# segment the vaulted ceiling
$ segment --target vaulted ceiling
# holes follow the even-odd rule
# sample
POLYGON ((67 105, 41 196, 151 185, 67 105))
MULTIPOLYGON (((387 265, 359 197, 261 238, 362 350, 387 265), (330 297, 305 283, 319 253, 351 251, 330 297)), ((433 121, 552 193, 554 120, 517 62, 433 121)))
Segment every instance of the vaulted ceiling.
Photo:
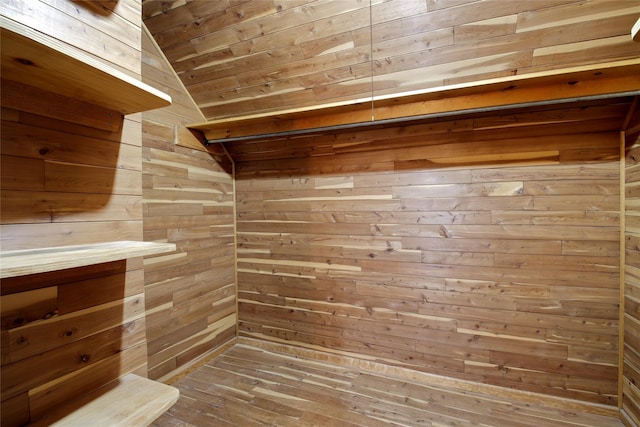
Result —
POLYGON ((631 41, 629 31, 640 14, 640 3, 636 0, 507 0, 172 0, 167 1, 145 0, 142 5, 144 22, 205 116, 209 120, 363 99, 375 95, 393 94, 452 84, 640 57, 640 44, 631 41))

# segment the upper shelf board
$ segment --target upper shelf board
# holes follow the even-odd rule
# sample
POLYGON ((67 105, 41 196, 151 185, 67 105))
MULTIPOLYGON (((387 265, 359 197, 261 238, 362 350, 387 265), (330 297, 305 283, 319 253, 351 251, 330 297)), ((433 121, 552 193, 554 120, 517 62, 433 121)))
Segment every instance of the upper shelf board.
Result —
POLYGON ((6 278, 79 267, 141 256, 151 255, 169 252, 177 250, 175 244, 169 243, 144 242, 138 241, 118 241, 114 242, 33 249, 6 251, 0 252, 0 278, 6 278))
POLYGON ((167 106, 171 104, 171 97, 143 82, 105 64, 83 52, 24 25, 5 17, 0 16, 1 64, 1 74, 3 79, 7 79, 94 104, 119 112, 125 115, 167 106))
POLYGON ((538 103, 580 101, 592 97, 627 96, 640 94, 640 58, 610 63, 519 75, 439 87, 391 95, 383 95, 345 102, 223 119, 190 125, 188 127, 202 132, 207 142, 231 142, 235 139, 261 138, 350 125, 378 124, 385 121, 426 118, 432 116, 479 111, 490 109, 502 109, 517 108, 538 103))

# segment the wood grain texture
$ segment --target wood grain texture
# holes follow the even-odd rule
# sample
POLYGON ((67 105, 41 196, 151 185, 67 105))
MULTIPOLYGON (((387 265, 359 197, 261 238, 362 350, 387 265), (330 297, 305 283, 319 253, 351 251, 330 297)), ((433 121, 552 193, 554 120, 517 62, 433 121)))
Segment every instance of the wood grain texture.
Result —
POLYGON ((2 11, 3 16, 33 29, 43 29, 45 34, 66 44, 68 49, 78 51, 139 80, 141 65, 140 37, 139 29, 142 21, 134 15, 141 12, 140 1, 126 1, 109 8, 103 9, 103 13, 98 13, 87 5, 51 0, 15 0, 5 4, 2 11))
POLYGON ((640 334, 640 126, 640 111, 636 105, 635 110, 630 118, 626 133, 624 168, 625 172, 625 213, 624 248, 625 252, 624 309, 624 329, 622 411, 629 425, 640 424, 640 391, 638 387, 640 376, 640 342, 638 338, 640 334))
POLYGON ((84 395, 79 399, 50 412, 34 426, 98 425, 137 425, 144 426, 148 425, 175 403, 179 396, 178 389, 132 374, 127 374, 113 382, 84 395))
MULTIPOLYGON (((127 267, 118 268, 125 273, 103 272, 99 275, 89 270, 73 269, 79 272, 72 278, 56 279, 52 273, 45 273, 39 290, 21 291, 16 287, 17 292, 2 295, 3 310, 11 306, 10 312, 3 311, 2 340, 2 406, 24 393, 29 393, 29 405, 14 418, 6 418, 3 411, 3 424, 15 425, 19 419, 36 420, 52 408, 72 398, 117 378, 127 372, 137 371, 146 373, 146 358, 144 310, 144 295, 142 291, 142 271, 140 262, 133 262, 127 267), (91 292, 80 291, 88 297, 79 302, 79 289, 90 288, 91 292)), ((126 261, 119 262, 126 267, 126 261)))
POLYGON ((363 361, 346 356, 312 351, 300 351, 291 347, 272 345, 254 346, 255 340, 238 344, 174 384, 182 392, 178 403, 151 425, 155 427, 178 425, 263 425, 296 426, 302 425, 351 426, 421 425, 430 426, 483 425, 511 427, 515 424, 528 427, 585 426, 622 426, 614 409, 497 387, 481 386, 474 383, 408 371, 369 361, 363 361))
POLYGON ((431 121, 410 126, 228 144, 227 149, 236 160, 238 237, 239 335, 349 355, 424 372, 606 405, 617 405, 620 212, 619 129, 632 101, 628 98, 618 108, 592 101, 573 111, 552 107, 503 116, 490 114, 447 121, 431 121), (588 128, 598 131, 576 134, 574 130, 588 128))
MULTIPOLYGON (((65 98, 40 88, 20 86, 3 82, 3 96, 13 93, 15 99, 3 104, 0 138, 2 171, 0 216, 2 220, 1 243, 3 251, 30 250, 46 247, 99 244, 116 240, 142 241, 142 201, 141 118, 135 115, 125 117, 97 106, 65 98)), ((2 426, 14 426, 34 422, 60 405, 131 372, 147 376, 147 360, 143 261, 139 256, 124 261, 93 260, 101 264, 2 279, 2 363, 1 374, 2 426)), ((92 10, 86 8, 89 2, 46 1, 14 1, 3 4, 2 14, 39 32, 69 43, 69 48, 77 50, 133 79, 140 80, 140 18, 140 2, 123 0, 92 10)), ((39 268, 42 254, 32 262, 39 268)), ((73 257, 90 259, 88 252, 73 257)))
POLYGON ((537 104, 568 103, 572 100, 637 93, 640 86, 640 60, 635 59, 593 66, 576 67, 504 77, 379 96, 348 102, 315 105, 308 108, 283 109, 271 114, 248 114, 190 125, 190 129, 201 131, 209 142, 224 140, 241 140, 274 134, 304 135, 322 132, 326 128, 364 128, 384 125, 385 121, 407 122, 428 117, 455 117, 476 111, 501 110, 505 116, 513 110, 526 105, 530 108, 537 104))
POLYGON ((143 18, 155 38, 208 120, 265 112, 272 112, 436 87, 447 85, 634 58, 640 54, 640 46, 628 35, 640 12, 636 1, 562 0, 518 1, 433 1, 411 0, 375 1, 351 0, 328 2, 307 0, 291 1, 232 2, 220 0, 207 5, 197 2, 173 2, 163 6, 150 1, 143 4, 143 18))
POLYGON ((10 251, 4 251, 0 257, 2 264, 0 272, 1 278, 29 275, 108 262, 142 256, 175 251, 175 245, 167 243, 121 241, 99 244, 72 246, 68 246, 10 251))
POLYGON ((16 110, 16 120, 6 120, 3 114, 2 131, 2 240, 3 250, 32 249, 43 247, 106 242, 116 240, 141 240, 141 178, 140 127, 126 118, 115 132, 80 126, 16 110), (125 207, 124 212, 117 207, 125 207))
POLYGON ((150 378, 169 377, 236 336, 236 293, 234 257, 235 249, 232 163, 223 151, 208 153, 195 137, 183 128, 184 123, 203 118, 152 39, 145 34, 143 38, 143 80, 170 93, 175 100, 171 108, 143 113, 142 209, 144 225, 144 240, 170 243, 177 245, 177 252, 166 256, 148 257, 144 261, 145 273, 146 317, 150 378))

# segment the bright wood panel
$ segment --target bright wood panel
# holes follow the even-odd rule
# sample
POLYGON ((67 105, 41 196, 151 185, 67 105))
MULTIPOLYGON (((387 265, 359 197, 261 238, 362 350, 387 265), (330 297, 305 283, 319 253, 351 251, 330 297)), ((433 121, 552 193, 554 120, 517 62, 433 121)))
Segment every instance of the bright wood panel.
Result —
POLYGON ((80 398, 49 413, 35 425, 50 426, 83 425, 148 425, 161 415, 177 401, 179 396, 178 390, 170 386, 149 380, 134 374, 127 374, 115 381, 84 395, 80 398))
POLYGON ((9 251, 3 251, 0 255, 1 268, 0 273, 0 278, 21 276, 78 267, 136 257, 175 251, 175 245, 168 243, 122 241, 90 245, 68 246, 9 251))
POLYGON ((2 59, 2 73, 4 78, 84 101, 126 114, 167 106, 172 102, 169 96, 117 70, 108 68, 105 64, 70 48, 65 44, 15 21, 2 17, 2 36, 3 40, 2 59))
POLYGON ((482 385, 399 369, 375 362, 356 359, 346 354, 297 349, 289 346, 242 339, 243 343, 235 346, 174 384, 182 392, 178 403, 156 421, 153 426, 190 424, 295 426, 299 425, 348 426, 426 425, 441 426, 480 424, 501 427, 517 425, 530 427, 583 426, 622 426, 615 409, 522 392, 511 389, 482 385))
POLYGON ((632 100, 617 100, 614 107, 602 101, 582 103, 579 109, 551 106, 506 114, 486 114, 393 127, 231 143, 225 145, 236 161, 238 249, 239 336, 328 351, 439 375, 613 406, 618 403, 620 194, 619 132, 632 100), (598 129, 576 135, 575 129, 598 129))
POLYGON ((232 163, 222 150, 207 152, 198 139, 183 127, 184 123, 203 119, 200 113, 150 36, 143 36, 143 80, 170 93, 177 100, 170 108, 143 113, 142 207, 144 240, 176 244, 177 250, 173 254, 148 258, 144 261, 145 273, 146 317, 149 376, 155 379, 169 377, 184 369, 204 355, 219 348, 236 336, 236 293, 234 255, 235 250, 232 163))
POLYGON ((113 2, 99 2, 81 2, 78 8, 74 2, 50 0, 16 0, 5 4, 2 13, 4 17, 40 32, 56 40, 56 45, 62 42, 66 47, 63 51, 70 50, 92 58, 106 65, 110 69, 117 69, 139 81, 140 71, 140 19, 141 3, 136 1, 127 1, 120 4, 113 2))

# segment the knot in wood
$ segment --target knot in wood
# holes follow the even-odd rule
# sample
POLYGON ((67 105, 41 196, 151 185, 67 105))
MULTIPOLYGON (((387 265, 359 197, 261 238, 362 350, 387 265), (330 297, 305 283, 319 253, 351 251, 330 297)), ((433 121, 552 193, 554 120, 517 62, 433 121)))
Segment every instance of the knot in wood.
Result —
POLYGON ((33 66, 35 63, 28 59, 22 58, 15 58, 15 61, 23 65, 33 66))

